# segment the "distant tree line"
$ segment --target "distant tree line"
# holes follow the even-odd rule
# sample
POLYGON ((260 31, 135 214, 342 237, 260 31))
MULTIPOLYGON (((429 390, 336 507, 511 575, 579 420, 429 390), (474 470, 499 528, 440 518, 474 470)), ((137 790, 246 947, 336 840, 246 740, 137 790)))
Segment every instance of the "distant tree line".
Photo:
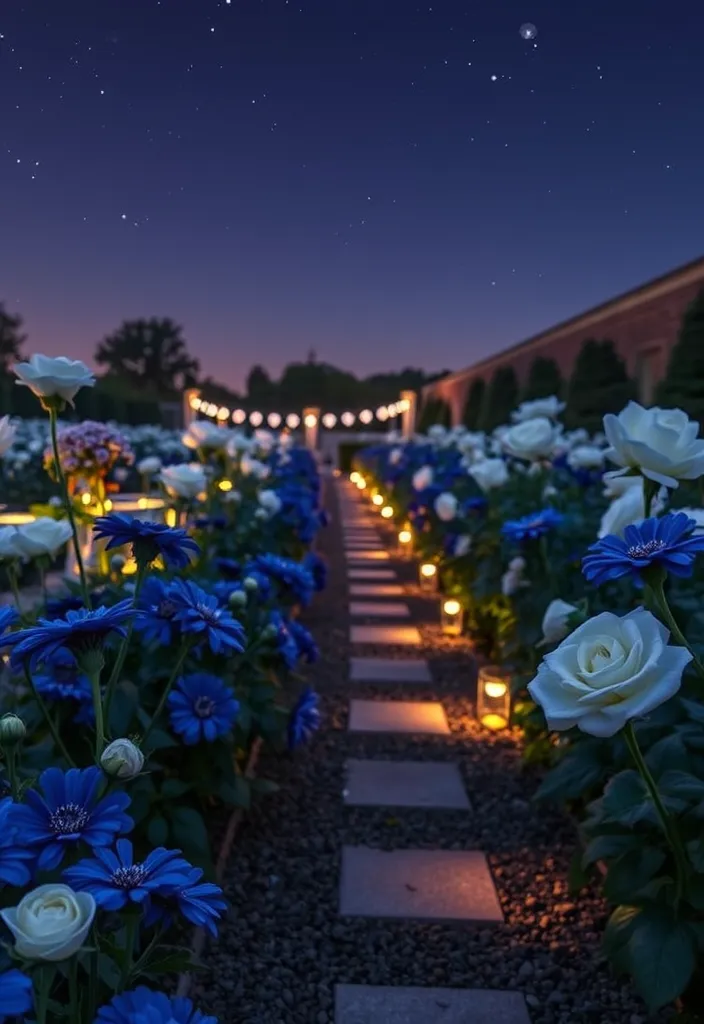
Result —
MULTIPOLYGON (((566 402, 563 420, 568 429, 584 428, 591 433, 601 431, 604 414, 619 412, 629 400, 638 398, 637 383, 629 377, 624 361, 619 355, 612 340, 588 338, 583 343, 568 380, 564 380, 554 359, 542 356, 534 358, 524 386, 520 389, 514 369, 510 365, 498 367, 488 380, 474 378, 465 400, 462 422, 468 429, 490 431, 510 421, 510 415, 520 402, 556 395, 566 402)), ((704 426, 704 289, 685 311, 676 342, 671 351, 665 376, 656 387, 654 403, 664 407, 679 407, 704 426)), ((449 406, 443 399, 432 399, 421 409, 420 426, 421 431, 435 423, 449 424, 451 419, 449 406)))

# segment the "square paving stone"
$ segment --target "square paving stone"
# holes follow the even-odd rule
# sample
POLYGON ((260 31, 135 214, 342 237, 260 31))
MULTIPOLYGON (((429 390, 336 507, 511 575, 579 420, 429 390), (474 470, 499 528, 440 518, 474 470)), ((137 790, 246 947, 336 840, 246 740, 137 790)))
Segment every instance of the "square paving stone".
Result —
POLYGON ((349 759, 347 763, 347 781, 344 798, 346 804, 363 806, 414 807, 412 808, 471 810, 458 766, 452 763, 441 762, 367 760, 349 759))
POLYGON ((503 916, 486 858, 480 851, 434 850, 401 850, 385 851, 362 846, 343 846, 340 888, 340 914, 344 916, 461 922, 481 924, 498 924, 503 922, 503 916))
POLYGON ((358 553, 356 552, 376 551, 385 550, 384 546, 380 540, 371 540, 369 539, 357 541, 346 539, 344 543, 346 554, 349 556, 351 552, 358 553))
POLYGON ((417 701, 391 701, 351 699, 350 706, 348 728, 350 732, 448 735, 450 731, 443 706, 439 702, 417 701))
POLYGON ((389 554, 385 549, 377 549, 346 550, 346 555, 349 560, 359 562, 372 561, 389 560, 389 554))
POLYGON ((383 644, 399 646, 418 646, 421 642, 420 634, 416 627, 410 626, 386 625, 351 625, 350 630, 350 640, 352 644, 383 644))
POLYGON ((355 682, 366 682, 415 683, 426 684, 432 682, 432 676, 427 661, 415 659, 358 658, 353 656, 350 660, 350 681, 355 682))
POLYGON ((399 597, 403 596, 404 590, 400 584, 385 584, 381 583, 377 584, 351 584, 349 588, 350 597, 367 597, 380 598, 399 597))
POLYGON ((347 577, 351 580, 396 580, 397 576, 396 571, 389 569, 356 568, 352 567, 347 570, 347 577))
POLYGON ((405 603, 397 602, 351 601, 349 606, 350 616, 355 617, 386 618, 410 618, 410 609, 405 603))
POLYGON ((531 1024, 523 994, 511 991, 407 987, 391 987, 352 985, 337 985, 335 993, 335 1024, 531 1024))

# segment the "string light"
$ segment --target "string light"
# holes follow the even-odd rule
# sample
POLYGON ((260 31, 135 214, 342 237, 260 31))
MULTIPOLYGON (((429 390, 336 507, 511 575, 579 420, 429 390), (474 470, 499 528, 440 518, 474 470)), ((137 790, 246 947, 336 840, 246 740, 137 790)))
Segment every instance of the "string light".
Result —
POLYGON ((350 427, 354 425, 355 419, 355 415, 348 411, 342 414, 341 419, 342 424, 346 427, 350 427))
POLYGON ((249 417, 249 421, 252 426, 256 428, 260 427, 262 425, 264 418, 262 413, 258 411, 253 411, 249 417))
POLYGON ((377 419, 381 422, 385 422, 389 417, 389 412, 386 406, 381 406, 376 411, 376 415, 377 419))
POLYGON ((230 419, 230 411, 227 407, 223 406, 218 409, 217 414, 217 419, 223 422, 230 419))
POLYGON ((273 429, 278 429, 281 424, 282 420, 282 416, 277 412, 273 412, 268 415, 267 420, 268 425, 273 429))
POLYGON ((333 429, 337 422, 337 417, 332 413, 326 413, 322 418, 322 425, 328 429, 333 429))
MULTIPOLYGON (((295 413, 290 413, 284 417, 281 413, 274 411, 265 415, 257 410, 248 414, 245 410, 238 408, 231 412, 227 407, 207 402, 196 396, 189 398, 189 405, 193 410, 223 423, 231 419, 234 424, 240 426, 248 421, 256 429, 266 421, 270 429, 278 429, 284 421, 290 430, 296 429, 301 424, 301 417, 295 413)), ((410 409, 410 403, 407 399, 401 401, 377 408, 375 412, 369 409, 364 409, 357 414, 350 411, 343 412, 339 417, 339 422, 346 428, 352 428, 357 420, 366 427, 376 419, 383 423, 410 409)), ((304 421, 307 426, 313 427, 319 422, 327 429, 334 429, 338 422, 338 417, 334 412, 323 413, 319 420, 314 414, 308 414, 304 421)))
POLYGON ((189 403, 191 408, 196 411, 200 410, 202 403, 200 398, 194 395, 190 399, 189 403))
POLYGON ((305 416, 304 423, 306 427, 310 429, 314 428, 317 424, 317 418, 315 414, 310 413, 305 416))
POLYGON ((362 424, 367 425, 371 423, 373 419, 373 414, 371 410, 366 409, 359 413, 359 419, 362 424))
POLYGON ((242 425, 246 421, 247 417, 246 412, 241 409, 236 409, 232 414, 232 421, 237 425, 242 425))
POLYGON ((289 429, 294 430, 298 428, 300 424, 300 416, 295 413, 289 413, 286 418, 286 424, 289 429))

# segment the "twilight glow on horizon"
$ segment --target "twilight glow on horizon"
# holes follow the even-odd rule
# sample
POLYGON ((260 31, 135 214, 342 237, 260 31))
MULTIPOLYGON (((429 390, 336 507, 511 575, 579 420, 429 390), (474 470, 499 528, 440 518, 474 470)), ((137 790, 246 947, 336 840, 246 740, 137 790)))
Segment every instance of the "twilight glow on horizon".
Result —
POLYGON ((450 0, 196 0, 8 1, 0 11, 0 189, 5 250, 0 277, 0 302, 24 317, 29 350, 90 360, 97 343, 124 319, 162 315, 178 321, 203 373, 240 388, 252 363, 263 363, 272 374, 309 353, 362 375, 414 365, 430 370, 460 368, 701 254, 700 198, 704 151, 700 121, 700 53, 704 15, 695 0, 620 5, 599 0, 588 6, 545 0, 476 5, 450 0))

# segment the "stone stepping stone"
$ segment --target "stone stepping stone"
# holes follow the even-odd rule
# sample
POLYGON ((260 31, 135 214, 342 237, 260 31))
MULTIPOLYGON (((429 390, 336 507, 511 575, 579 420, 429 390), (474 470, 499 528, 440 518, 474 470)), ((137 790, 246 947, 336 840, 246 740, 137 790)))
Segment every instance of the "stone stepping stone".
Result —
POLYGON ((412 626, 386 625, 351 625, 350 630, 350 640, 352 644, 381 644, 397 646, 419 646, 421 642, 421 637, 416 627, 412 626))
POLYGON ((388 618, 410 618, 410 610, 408 606, 401 602, 350 601, 349 613, 353 617, 388 618))
POLYGON ((385 580, 397 580, 397 575, 395 571, 390 569, 352 568, 347 569, 347 577, 351 580, 374 580, 378 581, 385 580))
POLYGON ((443 706, 439 702, 423 701, 392 701, 351 699, 348 726, 350 732, 412 734, 450 735, 450 730, 443 706))
POLYGON ((341 916, 355 916, 377 918, 400 918, 412 921, 471 923, 486 925, 503 923, 503 915, 485 855, 479 851, 451 850, 380 850, 362 846, 343 846, 339 908, 341 916))
POLYGON ((349 805, 366 806, 408 807, 413 808, 471 810, 460 772, 456 764, 445 762, 367 760, 349 759, 347 763, 347 783, 344 794, 345 803, 349 805))
POLYGON ((345 546, 346 554, 371 551, 379 551, 386 549, 379 539, 374 540, 366 539, 359 541, 345 539, 345 546))
POLYGON ((349 560, 358 562, 375 561, 380 561, 389 560, 389 553, 384 549, 371 549, 370 548, 357 550, 346 550, 345 554, 349 560))
POLYGON ((337 985, 335 989, 335 1024, 425 1024, 531 1024, 523 995, 517 992, 492 990, 407 987, 391 987, 356 985, 337 985))
POLYGON ((432 682, 432 677, 427 661, 416 659, 361 658, 353 657, 350 660, 350 682, 367 682, 410 683, 428 684, 432 682))
POLYGON ((369 597, 378 598, 401 597, 404 593, 404 588, 399 584, 351 584, 349 588, 350 597, 369 597))

